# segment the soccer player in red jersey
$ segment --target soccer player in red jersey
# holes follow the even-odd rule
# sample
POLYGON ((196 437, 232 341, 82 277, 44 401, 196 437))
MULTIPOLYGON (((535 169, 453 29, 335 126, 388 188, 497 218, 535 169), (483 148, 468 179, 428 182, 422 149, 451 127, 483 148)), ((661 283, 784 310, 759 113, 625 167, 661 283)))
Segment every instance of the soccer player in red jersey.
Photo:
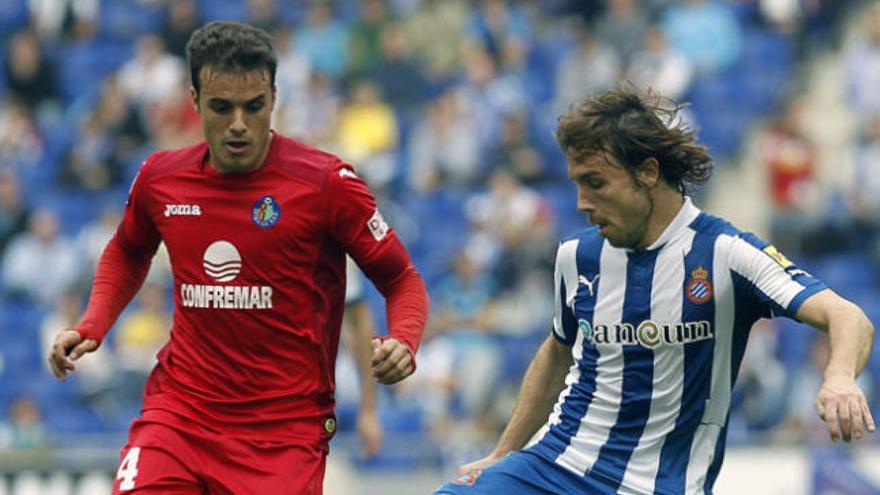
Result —
POLYGON ((62 380, 82 355, 95 350, 141 285, 160 241, 166 244, 172 264, 176 306, 171 334, 145 387, 142 415, 132 424, 114 483, 114 494, 321 494, 328 443, 334 432, 334 372, 345 294, 345 256, 348 252, 386 298, 389 336, 373 342, 372 371, 379 383, 394 384, 414 372, 414 359, 427 318, 429 297, 401 242, 383 219, 368 188, 351 167, 337 158, 269 130, 275 92, 276 57, 267 33, 240 23, 214 22, 195 31, 187 47, 191 71, 193 101, 201 117, 206 141, 186 149, 156 152, 146 160, 132 186, 123 219, 100 260, 87 310, 77 325, 58 334, 49 358, 56 376, 62 380))

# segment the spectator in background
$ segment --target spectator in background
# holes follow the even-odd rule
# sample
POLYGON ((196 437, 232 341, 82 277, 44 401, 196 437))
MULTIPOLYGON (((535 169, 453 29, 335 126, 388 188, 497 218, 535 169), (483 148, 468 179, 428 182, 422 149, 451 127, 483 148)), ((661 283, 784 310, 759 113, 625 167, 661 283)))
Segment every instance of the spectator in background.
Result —
POLYGON ((78 39, 90 38, 94 35, 100 0, 27 0, 30 12, 31 23, 40 34, 41 38, 48 40, 53 43, 58 42, 63 37, 78 39))
POLYGON ((471 443, 481 438, 486 439, 495 433, 486 430, 481 417, 491 403, 493 390, 497 382, 502 355, 492 335, 496 332, 494 304, 494 283, 486 272, 480 270, 479 265, 463 251, 455 256, 451 271, 442 278, 432 293, 432 303, 434 307, 419 358, 420 365, 411 382, 404 384, 403 396, 414 394, 417 402, 422 407, 434 439, 444 449, 456 443, 471 443))
POLYGON ((648 28, 648 22, 645 11, 636 0, 608 0, 608 8, 595 24, 598 38, 602 40, 605 45, 614 48, 619 56, 623 65, 628 65, 634 54, 642 48, 642 41, 648 28))
POLYGON ((478 134, 474 123, 464 111, 461 92, 448 91, 431 103, 422 119, 416 125, 409 149, 409 183, 412 188, 421 193, 429 193, 440 187, 453 188, 466 188, 475 185, 481 177, 483 171, 480 165, 480 158, 478 134))
POLYGON ((801 236, 809 227, 809 213, 812 206, 818 204, 815 165, 816 146, 803 132, 803 110, 804 104, 801 97, 795 97, 787 103, 785 108, 776 121, 760 133, 758 141, 758 160, 766 175, 770 198, 771 215, 770 220, 770 239, 779 249, 797 252, 801 251, 801 236))
POLYGON ((120 318, 118 331, 115 341, 119 362, 123 375, 122 388, 125 396, 132 402, 137 402, 150 371, 156 363, 156 356, 161 347, 166 343, 171 325, 171 315, 166 303, 167 293, 163 285, 145 284, 137 296, 138 306, 132 311, 128 312, 120 318))
POLYGON ((491 167, 504 169, 515 176, 517 180, 525 184, 534 185, 542 181, 551 179, 551 175, 545 168, 540 154, 532 142, 528 130, 528 115, 524 112, 510 112, 503 117, 503 129, 501 139, 488 154, 488 162, 491 167))
POLYGON ((43 157, 44 149, 43 138, 37 124, 28 109, 15 100, 11 100, 4 105, 0 104, 0 162, 3 166, 16 168, 36 166, 43 157))
POLYGON ((92 191, 98 191, 106 189, 117 179, 119 172, 115 170, 111 161, 113 148, 111 138, 105 131, 103 124, 96 114, 92 113, 86 116, 78 127, 75 138, 65 166, 61 172, 60 181, 62 185, 92 191))
POLYGON ((404 32, 401 24, 389 24, 381 33, 380 37, 381 45, 381 54, 375 65, 371 67, 371 78, 377 83, 383 94, 399 116, 407 120, 415 118, 416 114, 421 111, 425 93, 426 82, 419 66, 411 57, 404 32))
POLYGON ((844 53, 845 61, 845 95, 850 108, 862 122, 866 120, 871 116, 880 113, 880 93, 877 89, 880 85, 880 4, 874 4, 867 8, 863 19, 864 25, 864 30, 858 40, 851 44, 844 53))
POLYGON ((871 254, 878 266, 880 266, 880 115, 874 115, 865 122, 856 145, 854 179, 846 197, 849 201, 848 205, 853 222, 851 237, 859 240, 861 245, 871 254))
POLYGON ((163 99, 152 106, 149 112, 149 121, 154 143, 160 149, 177 149, 191 145, 203 139, 203 134, 200 117, 193 104, 190 92, 190 85, 188 76, 182 76, 176 88, 163 99))
POLYGON ((531 25, 521 6, 505 0, 485 0, 480 2, 472 12, 468 28, 468 33, 476 44, 483 45, 492 57, 499 59, 508 40, 515 38, 526 40, 531 38, 531 25))
POLYGON ((47 106, 54 106, 58 104, 59 92, 56 66, 43 52, 42 44, 36 32, 30 29, 25 29, 16 33, 9 42, 4 63, 4 83, 9 92, 9 97, 25 107, 30 112, 35 114, 46 109, 47 106))
POLYGON ((65 291, 69 289, 76 281, 79 273, 72 242, 59 234, 59 219, 54 211, 46 209, 39 209, 34 212, 30 219, 27 231, 12 239, 2 261, 2 274, 7 293, 24 297, 48 307, 65 291))
POLYGON ((379 63, 382 57, 382 34, 394 19, 389 11, 385 0, 365 0, 359 3, 359 19, 352 25, 349 39, 347 72, 350 77, 357 79, 370 75, 379 63))
POLYGON ((296 49, 295 39, 289 26, 281 26, 272 33, 273 41, 279 61, 276 74, 276 100, 273 117, 273 126, 281 132, 300 137, 306 132, 303 116, 310 103, 309 98, 309 87, 313 72, 311 64, 305 55, 296 49))
POLYGON ((168 3, 167 15, 164 20, 159 34, 169 54, 182 59, 186 59, 186 52, 185 48, 191 34, 200 24, 198 9, 196 0, 176 0, 168 3))
POLYGON ((161 38, 153 34, 147 34, 137 40, 135 57, 124 64, 118 73, 119 81, 123 90, 128 97, 133 99, 147 116, 153 105, 160 104, 174 96, 179 90, 181 80, 188 76, 183 60, 166 52, 161 38))
POLYGON ((398 124, 392 108, 384 101, 376 85, 367 79, 353 83, 349 102, 340 112, 338 141, 340 156, 351 163, 359 163, 358 171, 375 190, 385 188, 394 177, 397 171, 393 152, 398 143, 398 124))
POLYGON ((350 30, 349 26, 334 17, 332 6, 326 2, 314 2, 307 8, 306 21, 295 34, 295 45, 297 50, 304 54, 311 64, 315 71, 329 78, 339 78, 344 74, 348 59, 350 30))
POLYGON ((47 447, 47 435, 38 404, 33 398, 26 396, 20 396, 9 405, 9 419, 12 441, 10 446, 14 449, 34 449, 47 447))
POLYGON ((110 160, 114 169, 121 172, 132 163, 134 156, 146 145, 149 138, 147 128, 138 110, 125 95, 117 77, 111 76, 104 81, 100 102, 94 112, 103 127, 111 142, 110 160))
POLYGON ((510 112, 523 110, 527 108, 528 99, 522 81, 513 75, 499 73, 498 62, 484 46, 474 43, 462 46, 465 69, 465 80, 455 88, 461 92, 468 116, 473 122, 478 135, 481 154, 487 151, 500 139, 503 116, 510 112))
POLYGON ((461 68, 460 52, 461 36, 468 17, 468 4, 463 0, 423 0, 414 14, 403 20, 407 40, 406 45, 412 47, 415 58, 423 64, 427 78, 435 84, 442 84, 453 79, 461 68))
POLYGON ((579 25, 574 32, 574 45, 572 50, 562 58, 557 68, 556 79, 556 109, 563 110, 575 102, 604 90, 611 88, 618 79, 623 69, 620 58, 614 50, 599 39, 584 25, 579 25))
POLYGON ((281 21, 278 14, 278 10, 276 0, 248 0, 248 24, 270 33, 272 33, 281 26, 281 21))
POLYGON ((98 261, 106 246, 115 233, 117 226, 122 218, 121 210, 117 205, 104 207, 101 211, 100 216, 94 221, 84 226, 80 231, 76 239, 77 248, 87 261, 88 265, 84 272, 92 274, 97 266, 98 261))
POLYGON ((341 99, 332 80, 318 72, 312 72, 309 78, 305 98, 290 97, 285 99, 283 105, 278 112, 279 131, 286 132, 312 146, 334 146, 341 108, 341 99))
POLYGON ((6 248, 11 239, 25 231, 29 222, 30 210, 22 199, 18 179, 14 171, 10 169, 0 169, 0 256, 5 255, 6 248))
MULTIPOLYGON (((77 393, 89 403, 107 416, 117 409, 117 402, 115 398, 117 381, 117 371, 115 359, 111 345, 99 349, 91 356, 97 359, 82 363, 78 368, 77 393)), ((81 287, 73 287, 61 293, 54 303, 51 310, 42 321, 40 328, 40 338, 42 345, 46 373, 50 374, 51 370, 48 364, 49 350, 55 337, 59 332, 72 327, 78 322, 83 309, 84 297, 81 287)))
POLYGON ((684 94, 691 84, 693 73, 692 67, 689 60, 668 44, 663 30, 657 25, 653 25, 648 28, 644 38, 644 46, 642 50, 635 53, 628 67, 626 78, 638 86, 645 88, 651 88, 660 94, 670 98, 676 98, 684 94))
POLYGON ((697 72, 704 73, 712 73, 721 71, 729 67, 738 59, 742 46, 742 34, 737 20, 731 9, 717 0, 681 0, 668 7, 662 18, 662 26, 672 46, 690 60, 697 72))

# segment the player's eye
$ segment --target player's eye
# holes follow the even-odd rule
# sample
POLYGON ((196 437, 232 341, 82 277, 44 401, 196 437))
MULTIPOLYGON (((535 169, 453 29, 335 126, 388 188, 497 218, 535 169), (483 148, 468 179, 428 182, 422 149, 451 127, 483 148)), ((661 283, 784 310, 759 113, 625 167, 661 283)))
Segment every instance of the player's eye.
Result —
POLYGON ((226 102, 217 101, 213 101, 208 104, 211 110, 217 113, 222 114, 228 113, 232 108, 230 104, 226 102))
POLYGON ((251 102, 247 104, 246 109, 249 113, 256 113, 260 111, 264 106, 264 104, 261 100, 257 102, 251 102))

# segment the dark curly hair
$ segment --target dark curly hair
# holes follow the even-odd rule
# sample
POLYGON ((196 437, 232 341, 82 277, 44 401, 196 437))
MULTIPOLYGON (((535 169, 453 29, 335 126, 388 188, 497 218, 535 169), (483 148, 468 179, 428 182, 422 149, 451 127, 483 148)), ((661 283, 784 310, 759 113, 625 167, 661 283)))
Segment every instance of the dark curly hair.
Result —
POLYGON ((633 85, 626 84, 584 100, 559 118, 556 133, 558 143, 563 152, 577 160, 598 152, 607 152, 620 161, 632 175, 646 159, 655 158, 659 164, 660 173, 665 182, 683 194, 695 186, 707 182, 712 170, 712 160, 705 147, 696 143, 695 132, 680 121, 679 112, 684 106, 650 91, 643 93, 633 85))
POLYGON ((186 50, 190 68, 192 85, 198 94, 200 87, 199 75, 203 67, 210 66, 224 72, 246 72, 267 69, 269 73, 271 86, 275 87, 275 77, 277 66, 277 58, 272 45, 272 38, 263 30, 237 22, 218 21, 209 23, 193 32, 186 46, 186 50))

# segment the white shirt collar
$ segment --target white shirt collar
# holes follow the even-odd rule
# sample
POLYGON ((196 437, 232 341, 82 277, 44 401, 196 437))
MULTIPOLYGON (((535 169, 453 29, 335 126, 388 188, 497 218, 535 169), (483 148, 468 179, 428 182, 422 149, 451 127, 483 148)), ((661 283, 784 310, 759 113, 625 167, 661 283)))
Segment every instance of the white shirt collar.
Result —
POLYGON ((698 217, 701 212, 692 202, 690 197, 685 196, 684 201, 677 214, 665 229, 658 239, 649 246, 646 250, 651 250, 658 249, 681 233, 698 217))

